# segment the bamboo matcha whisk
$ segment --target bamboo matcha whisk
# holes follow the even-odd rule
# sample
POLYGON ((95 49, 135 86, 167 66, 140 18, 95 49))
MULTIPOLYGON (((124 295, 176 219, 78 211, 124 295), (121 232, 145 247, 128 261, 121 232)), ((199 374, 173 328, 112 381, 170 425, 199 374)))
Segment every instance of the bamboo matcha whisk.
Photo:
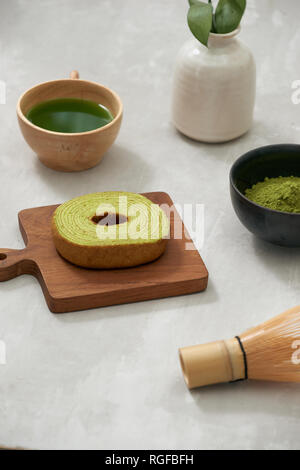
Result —
POLYGON ((186 347, 179 350, 181 366, 186 383, 190 389, 212 384, 250 379, 285 382, 300 382, 300 305, 232 339, 201 345, 186 347))

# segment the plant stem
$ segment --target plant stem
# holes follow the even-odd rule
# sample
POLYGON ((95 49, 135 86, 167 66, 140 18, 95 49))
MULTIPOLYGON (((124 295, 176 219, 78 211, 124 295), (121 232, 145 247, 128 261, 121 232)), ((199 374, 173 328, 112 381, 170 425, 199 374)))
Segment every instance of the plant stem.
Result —
MULTIPOLYGON (((211 32, 216 33, 215 18, 214 13, 213 16, 212 27, 211 32)), ((208 3, 211 4, 212 4, 212 0, 208 0, 208 3)))
POLYGON ((215 15, 213 14, 212 26, 212 30, 210 30, 214 33, 217 33, 216 26, 215 15))

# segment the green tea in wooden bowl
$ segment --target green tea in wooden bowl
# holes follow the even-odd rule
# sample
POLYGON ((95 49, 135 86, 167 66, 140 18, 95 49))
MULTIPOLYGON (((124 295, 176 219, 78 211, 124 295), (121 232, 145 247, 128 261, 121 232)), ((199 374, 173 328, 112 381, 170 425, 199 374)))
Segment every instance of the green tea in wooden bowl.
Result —
POLYGON ((123 107, 121 99, 113 90, 98 83, 86 80, 80 79, 77 71, 72 71, 69 79, 53 80, 38 84, 24 92, 18 100, 17 109, 17 115, 21 131, 26 141, 36 154, 42 163, 55 170, 62 171, 80 171, 88 169, 98 164, 116 139, 121 125, 123 113, 123 107))
POLYGON ((92 101, 73 98, 61 98, 54 99, 40 103, 30 109, 26 116, 28 120, 38 127, 55 132, 68 133, 78 133, 91 131, 102 127, 108 124, 113 120, 113 116, 109 110, 104 106, 92 101))

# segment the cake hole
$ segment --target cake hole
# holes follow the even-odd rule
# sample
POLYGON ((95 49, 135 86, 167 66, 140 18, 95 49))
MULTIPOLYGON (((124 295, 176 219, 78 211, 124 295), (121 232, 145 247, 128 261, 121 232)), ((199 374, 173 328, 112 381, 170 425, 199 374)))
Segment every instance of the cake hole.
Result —
POLYGON ((7 255, 3 253, 0 253, 0 260, 5 260, 7 257, 7 255))
POLYGON ((92 222, 98 225, 109 226, 122 224, 127 222, 128 221, 127 217, 121 214, 111 213, 105 212, 104 214, 100 215, 96 215, 91 218, 92 222))

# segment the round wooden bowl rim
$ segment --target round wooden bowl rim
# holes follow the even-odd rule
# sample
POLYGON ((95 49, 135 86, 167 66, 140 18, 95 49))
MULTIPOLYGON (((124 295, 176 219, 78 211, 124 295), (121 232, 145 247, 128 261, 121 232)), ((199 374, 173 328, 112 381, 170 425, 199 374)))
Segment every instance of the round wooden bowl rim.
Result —
POLYGON ((77 82, 82 82, 82 83, 95 85, 99 87, 103 90, 105 90, 112 94, 116 100, 118 104, 118 110, 117 114, 112 121, 104 126, 94 129, 90 131, 74 133, 67 133, 52 131, 45 129, 35 125, 30 121, 26 117, 23 113, 21 109, 21 103, 25 95, 32 90, 42 85, 52 84, 60 82, 70 81, 74 82, 74 79, 67 78, 65 79, 61 79, 43 82, 40 83, 26 90, 20 97, 17 104, 17 114, 20 119, 27 125, 46 134, 60 136, 81 136, 88 135, 98 133, 107 129, 112 126, 119 120, 122 115, 123 111, 123 104, 118 94, 111 89, 100 84, 96 82, 80 79, 76 79, 77 82))

